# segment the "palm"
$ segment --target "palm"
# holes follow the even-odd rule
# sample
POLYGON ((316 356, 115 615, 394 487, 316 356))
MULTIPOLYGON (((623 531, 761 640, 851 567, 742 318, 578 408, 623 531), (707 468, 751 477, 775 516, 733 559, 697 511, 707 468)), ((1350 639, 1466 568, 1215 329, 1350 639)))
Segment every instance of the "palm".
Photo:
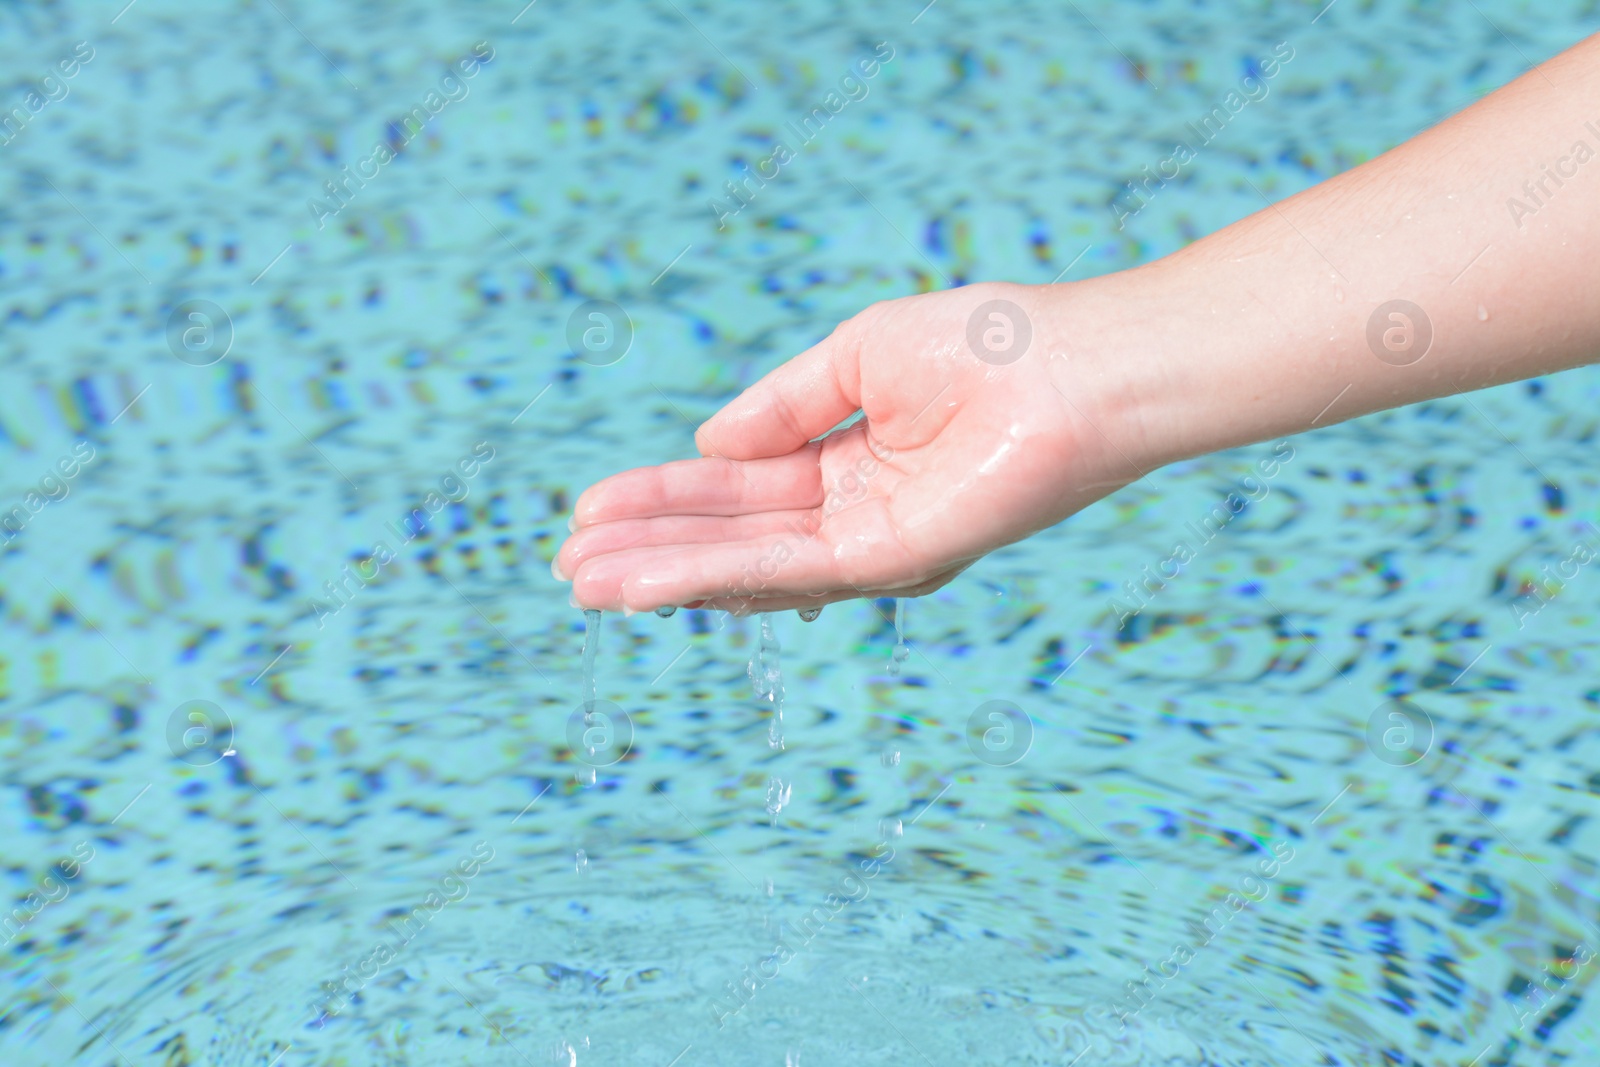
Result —
MULTIPOLYGON (((1025 356, 1004 366, 977 359, 967 342, 967 320, 981 295, 958 290, 879 304, 753 387, 701 428, 697 438, 706 457, 624 472, 587 490, 575 509, 576 532, 558 556, 558 571, 574 577, 577 600, 584 606, 640 610, 706 601, 720 608, 778 610, 870 595, 919 595, 942 585, 979 556, 1057 521, 1087 501, 1067 488, 1091 483, 1100 450, 1073 428, 1083 422, 1051 383, 1047 338, 1034 337, 1025 356), (858 409, 865 418, 818 441, 811 441, 858 409)), ((1122 478, 1100 479, 1101 490, 1131 480, 1131 469, 1122 478)))

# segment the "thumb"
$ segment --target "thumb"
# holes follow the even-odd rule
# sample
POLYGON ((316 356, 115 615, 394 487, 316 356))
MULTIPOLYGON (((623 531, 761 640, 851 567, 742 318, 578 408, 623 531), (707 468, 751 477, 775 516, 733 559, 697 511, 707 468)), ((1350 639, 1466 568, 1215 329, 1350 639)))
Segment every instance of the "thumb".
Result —
POLYGON ((699 427, 694 438, 701 455, 746 460, 787 455, 827 432, 857 412, 860 402, 860 374, 861 316, 840 324, 827 338, 770 372, 699 427))

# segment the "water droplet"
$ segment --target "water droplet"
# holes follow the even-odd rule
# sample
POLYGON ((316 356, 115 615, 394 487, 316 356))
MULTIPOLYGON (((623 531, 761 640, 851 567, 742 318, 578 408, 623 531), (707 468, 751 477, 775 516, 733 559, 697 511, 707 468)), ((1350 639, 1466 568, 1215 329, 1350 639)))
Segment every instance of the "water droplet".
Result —
POLYGON ((1480 304, 1477 309, 1477 317, 1479 321, 1486 321, 1490 318, 1490 314, 1487 308, 1480 304))
POLYGON ((665 606, 656 608, 654 613, 663 618, 671 617, 677 610, 677 606, 665 606))
POLYGON ((772 897, 775 891, 775 887, 773 879, 769 877, 764 880, 764 889, 766 897, 772 897))
POLYGON ((577 874, 582 875, 587 873, 589 866, 589 860, 584 849, 580 849, 576 851, 575 862, 575 869, 577 874))
POLYGON ((883 766, 888 767, 898 766, 901 758, 901 753, 897 750, 887 750, 881 754, 880 759, 883 766))
POLYGON ((767 795, 766 808, 772 826, 776 826, 778 816, 790 800, 792 786, 785 784, 778 776, 770 779, 767 795))
POLYGON ((885 840, 896 838, 903 836, 903 827, 902 822, 899 818, 887 817, 880 820, 878 826, 880 836, 885 840))
POLYGON ((817 607, 818 608, 798 609, 798 616, 805 622, 811 622, 820 616, 823 608, 817 607))

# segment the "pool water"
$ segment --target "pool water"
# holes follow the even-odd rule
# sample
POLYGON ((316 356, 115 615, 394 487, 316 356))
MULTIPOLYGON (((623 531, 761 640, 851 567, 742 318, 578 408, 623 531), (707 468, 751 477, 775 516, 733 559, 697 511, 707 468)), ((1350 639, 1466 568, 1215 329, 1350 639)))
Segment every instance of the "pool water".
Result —
POLYGON ((1596 1045, 1597 569, 1572 563, 1599 548, 1593 369, 1409 408, 1166 468, 1024 544, 993 554, 938 594, 903 605, 903 657, 893 601, 830 605, 815 622, 690 611, 597 620, 592 715, 583 714, 585 619, 548 570, 578 492, 606 473, 693 454, 692 427, 739 389, 870 301, 982 279, 1074 280, 1141 263, 1385 150, 1594 30, 1592 4, 1503 2, 763 3, 185 4, 119 1, 0 7, 6 106, 23 108, 1 147, 0 371, 0 857, 10 918, 0 918, 0 1064, 107 1065, 763 1065, 1579 1065, 1596 1045), (1250 474, 1252 500, 1131 616, 1129 590, 1250 474), (1173 180, 1141 202, 1125 190, 1220 104, 1230 117, 1173 180))

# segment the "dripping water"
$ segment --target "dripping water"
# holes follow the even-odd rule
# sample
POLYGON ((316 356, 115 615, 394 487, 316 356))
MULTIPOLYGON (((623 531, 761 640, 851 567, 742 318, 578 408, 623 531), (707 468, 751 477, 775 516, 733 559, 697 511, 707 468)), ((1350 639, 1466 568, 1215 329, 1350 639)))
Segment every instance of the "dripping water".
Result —
POLYGON ((677 610, 677 606, 665 606, 655 609, 655 614, 661 618, 671 617, 677 610))
POLYGON ((898 675, 904 662, 909 656, 909 648, 905 641, 904 632, 905 598, 897 598, 895 606, 894 625, 896 636, 896 644, 893 651, 889 674, 898 675))
MULTIPOLYGON (((595 668, 601 618, 600 610, 586 609, 584 613, 585 619, 585 634, 582 658, 582 702, 585 726, 592 724, 596 700, 595 668)), ((596 781, 596 771, 592 766, 575 770, 575 777, 582 785, 594 785, 596 781)))
POLYGON ((766 810, 769 816, 770 825, 776 826, 779 815, 790 799, 792 791, 792 785, 786 784, 781 778, 771 777, 767 794, 766 810))
POLYGON ((589 866, 589 861, 585 849, 577 849, 575 856, 575 870, 577 874, 582 875, 587 873, 589 866))
POLYGON ((595 670, 601 615, 600 610, 586 609, 584 613, 585 619, 585 636, 582 657, 583 689, 583 704, 586 724, 590 722, 596 700, 595 670))
POLYGON ((768 739, 770 748, 780 749, 784 748, 783 725, 783 701, 784 693, 779 659, 780 647, 776 637, 771 615, 767 613, 760 613, 760 640, 749 666, 749 674, 757 697, 767 702, 771 709, 768 739))
POLYGON ((822 610, 821 606, 816 608, 798 609, 798 614, 802 621, 811 622, 820 616, 822 610))

